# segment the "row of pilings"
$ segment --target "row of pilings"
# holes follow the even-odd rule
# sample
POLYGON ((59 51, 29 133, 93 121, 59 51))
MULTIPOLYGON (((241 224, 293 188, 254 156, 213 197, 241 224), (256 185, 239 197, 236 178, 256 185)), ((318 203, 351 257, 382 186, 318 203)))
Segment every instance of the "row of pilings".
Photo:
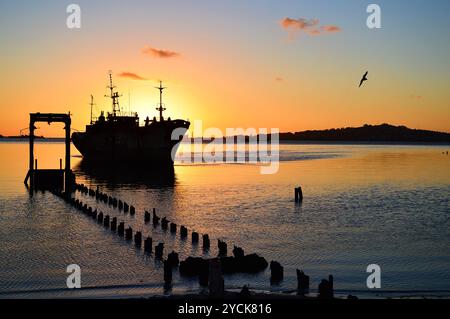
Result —
MULTIPOLYGON (((178 269, 181 277, 197 277, 201 286, 209 287, 210 294, 217 296, 223 294, 224 289, 223 274, 244 273, 258 273, 264 271, 269 265, 265 258, 254 253, 246 255, 241 247, 235 246, 232 251, 232 256, 228 256, 228 247, 227 242, 217 239, 218 258, 188 257, 184 261, 179 261, 179 254, 173 250, 164 259, 164 243, 160 242, 153 247, 153 240, 151 236, 144 237, 141 231, 135 231, 123 221, 95 209, 68 193, 56 191, 54 194, 64 199, 67 203, 76 208, 105 228, 110 230, 139 248, 143 247, 145 253, 154 254, 155 258, 162 261, 164 266, 164 282, 166 287, 170 287, 172 282, 172 271, 178 269)), ((131 215, 135 215, 136 211, 135 207, 122 200, 100 191, 98 187, 94 190, 82 184, 75 184, 75 190, 115 208, 131 215)), ((154 207, 152 213, 144 210, 144 224, 152 224, 154 228, 160 227, 163 231, 168 231, 175 236, 178 232, 181 240, 188 240, 189 228, 183 225, 179 226, 165 217, 158 216, 154 207)), ((319 298, 332 298, 334 294, 333 276, 330 275, 328 279, 323 279, 318 286, 319 298)), ((301 270, 297 269, 297 293, 303 295, 309 292, 310 284, 310 278, 301 270)), ((278 261, 270 261, 271 274, 270 283, 275 284, 280 283, 284 276, 284 268, 278 261)), ((195 231, 190 231, 192 245, 198 245, 202 236, 202 247, 204 251, 208 251, 212 245, 208 234, 200 234, 195 231)))

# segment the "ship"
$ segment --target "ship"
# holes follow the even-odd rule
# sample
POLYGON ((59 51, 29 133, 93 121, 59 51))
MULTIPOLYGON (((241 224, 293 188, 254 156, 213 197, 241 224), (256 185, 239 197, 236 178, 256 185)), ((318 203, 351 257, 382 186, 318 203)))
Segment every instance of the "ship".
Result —
POLYGON ((105 96, 111 98, 113 111, 106 114, 102 110, 97 119, 92 117, 93 98, 91 95, 91 121, 86 127, 85 132, 74 132, 71 137, 73 144, 81 154, 84 161, 107 163, 125 162, 140 163, 155 163, 173 166, 175 154, 179 145, 190 125, 189 121, 178 119, 164 118, 163 113, 166 109, 162 101, 164 88, 161 81, 156 89, 159 89, 159 103, 156 109, 159 113, 159 120, 154 116, 152 120, 147 116, 142 126, 137 113, 123 113, 119 105, 119 95, 113 83, 112 73, 109 73, 109 83, 108 87, 110 94, 105 96))

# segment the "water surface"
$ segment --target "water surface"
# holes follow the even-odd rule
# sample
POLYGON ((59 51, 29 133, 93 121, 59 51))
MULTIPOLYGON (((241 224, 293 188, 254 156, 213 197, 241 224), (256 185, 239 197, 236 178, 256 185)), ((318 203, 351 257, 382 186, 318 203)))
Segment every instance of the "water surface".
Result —
MULTIPOLYGON (((100 210, 153 237, 154 243, 165 242, 165 252, 178 251, 182 260, 190 255, 203 256, 202 248, 143 223, 144 210, 157 209, 158 214, 196 231, 209 234, 212 239, 212 250, 205 256, 216 256, 216 238, 227 240, 230 249, 234 243, 249 253, 256 252, 269 260, 278 260, 285 268, 285 277, 282 284, 271 286, 269 282, 270 271, 254 275, 233 275, 225 277, 226 287, 237 289, 248 283, 252 289, 281 292, 296 290, 296 268, 302 269, 311 277, 313 292, 321 279, 333 273, 337 292, 344 294, 351 292, 366 296, 383 295, 450 295, 450 209, 449 205, 450 183, 450 157, 442 154, 449 146, 400 145, 310 144, 281 144, 280 149, 280 169, 276 175, 261 175, 258 165, 242 164, 191 165, 176 164, 172 173, 150 168, 143 171, 104 168, 94 170, 84 165, 77 151, 73 148, 72 166, 77 175, 77 181, 102 190, 134 205, 137 211, 134 218, 77 193, 76 195, 100 210), (374 263, 380 265, 382 272, 382 290, 375 292, 366 288, 366 266, 374 263), (299 185, 303 187, 304 199, 302 205, 295 205, 292 190, 299 185)), ((23 183, 28 163, 28 143, 2 141, 0 145, 0 298, 17 297, 122 297, 157 295, 198 291, 198 281, 175 277, 172 292, 163 291, 161 263, 94 222, 48 192, 30 195, 23 183), (73 263, 81 265, 83 290, 66 290, 66 266, 73 263)), ((59 158, 64 158, 64 143, 37 142, 35 153, 40 168, 59 168, 59 158)))

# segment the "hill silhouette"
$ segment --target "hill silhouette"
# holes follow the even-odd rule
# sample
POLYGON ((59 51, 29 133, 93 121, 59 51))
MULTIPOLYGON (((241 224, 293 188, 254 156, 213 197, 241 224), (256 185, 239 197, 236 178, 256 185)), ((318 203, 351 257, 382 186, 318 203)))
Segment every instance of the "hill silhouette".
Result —
POLYGON ((387 124, 375 125, 370 125, 366 124, 361 127, 351 127, 334 129, 320 130, 311 130, 292 133, 280 133, 280 140, 297 141, 349 141, 382 142, 450 142, 450 133, 413 129, 403 126, 395 126, 387 124))

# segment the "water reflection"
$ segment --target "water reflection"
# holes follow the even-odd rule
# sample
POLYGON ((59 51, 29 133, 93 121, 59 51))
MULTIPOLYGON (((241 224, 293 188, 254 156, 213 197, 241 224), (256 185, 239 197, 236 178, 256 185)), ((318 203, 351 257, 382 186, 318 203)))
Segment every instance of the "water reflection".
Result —
POLYGON ((84 160, 82 160, 74 166, 73 170, 76 176, 81 176, 85 179, 101 184, 118 185, 135 185, 145 186, 151 188, 155 188, 174 187, 176 183, 176 177, 173 165, 130 165, 125 163, 121 164, 108 165, 104 163, 95 163, 84 160))

